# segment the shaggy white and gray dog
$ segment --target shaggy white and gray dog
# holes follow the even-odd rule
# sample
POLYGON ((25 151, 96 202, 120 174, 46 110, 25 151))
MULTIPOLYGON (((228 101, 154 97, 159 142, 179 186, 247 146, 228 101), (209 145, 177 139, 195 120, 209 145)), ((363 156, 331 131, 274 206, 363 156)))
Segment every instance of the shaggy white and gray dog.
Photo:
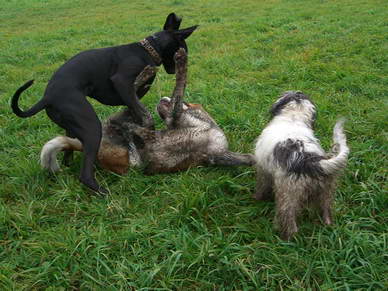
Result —
POLYGON ((284 93, 273 105, 271 109, 272 119, 256 141, 255 154, 257 174, 257 185, 254 197, 259 200, 271 198, 272 192, 275 196, 276 208, 275 224, 279 227, 282 239, 290 239, 292 235, 298 231, 297 224, 297 217, 303 207, 311 201, 318 206, 321 212, 323 222, 328 225, 332 223, 331 206, 335 189, 336 179, 345 167, 349 150, 347 146, 343 127, 344 119, 338 120, 334 128, 332 153, 326 154, 320 145, 319 140, 314 136, 313 128, 316 116, 316 108, 312 101, 301 92, 288 91, 284 93))

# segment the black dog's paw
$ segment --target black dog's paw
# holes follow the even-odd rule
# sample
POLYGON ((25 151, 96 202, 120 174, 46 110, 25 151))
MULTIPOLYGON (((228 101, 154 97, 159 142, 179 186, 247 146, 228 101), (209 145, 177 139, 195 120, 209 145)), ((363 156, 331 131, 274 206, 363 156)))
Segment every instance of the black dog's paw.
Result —
POLYGON ((110 193, 106 188, 99 186, 98 191, 97 189, 96 194, 102 196, 106 196, 110 194, 110 193))

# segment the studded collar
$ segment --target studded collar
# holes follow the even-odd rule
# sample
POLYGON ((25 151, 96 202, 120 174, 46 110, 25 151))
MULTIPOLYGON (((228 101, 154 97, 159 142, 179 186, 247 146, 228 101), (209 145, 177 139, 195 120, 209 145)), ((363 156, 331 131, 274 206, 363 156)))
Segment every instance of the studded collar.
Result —
POLYGON ((160 56, 153 46, 150 43, 147 39, 144 39, 140 41, 141 46, 145 48, 149 54, 158 66, 162 64, 162 60, 160 56))

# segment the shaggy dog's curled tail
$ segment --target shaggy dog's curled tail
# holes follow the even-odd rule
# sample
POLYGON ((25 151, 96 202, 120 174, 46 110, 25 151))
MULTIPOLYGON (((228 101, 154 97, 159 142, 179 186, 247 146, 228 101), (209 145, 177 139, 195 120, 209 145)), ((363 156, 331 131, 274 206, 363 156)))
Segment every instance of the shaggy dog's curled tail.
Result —
POLYGON ((344 132, 344 128, 345 118, 339 119, 334 127, 333 134, 333 148, 332 150, 335 156, 329 159, 324 159, 320 161, 320 165, 327 174, 333 174, 345 168, 347 162, 347 158, 350 150, 347 145, 347 141, 346 136, 344 132))
POLYGON ((333 157, 328 157, 312 152, 305 151, 303 140, 293 139, 288 139, 285 141, 279 143, 275 146, 273 154, 276 162, 290 174, 296 175, 297 177, 301 176, 309 176, 313 178, 318 178, 332 175, 345 168, 349 151, 346 142, 346 137, 344 133, 344 125, 345 119, 339 119, 336 124, 333 131, 333 146, 332 153, 333 157))
POLYGON ((82 143, 77 139, 64 136, 59 136, 49 141, 43 146, 40 156, 40 162, 42 167, 52 172, 57 172, 60 168, 57 161, 57 154, 61 151, 67 150, 82 151, 82 143))

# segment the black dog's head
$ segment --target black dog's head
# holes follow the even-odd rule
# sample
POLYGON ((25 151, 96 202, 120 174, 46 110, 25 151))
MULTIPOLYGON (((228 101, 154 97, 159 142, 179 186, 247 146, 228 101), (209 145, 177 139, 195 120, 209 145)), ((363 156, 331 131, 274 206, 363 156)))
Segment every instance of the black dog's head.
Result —
POLYGON ((185 41, 198 26, 194 26, 184 29, 179 29, 180 24, 182 20, 181 18, 177 17, 175 13, 170 13, 167 18, 162 31, 158 32, 151 36, 147 38, 155 47, 155 48, 160 55, 162 59, 162 63, 165 69, 168 74, 175 74, 175 68, 174 55, 179 48, 183 48, 188 52, 187 46, 185 41))

